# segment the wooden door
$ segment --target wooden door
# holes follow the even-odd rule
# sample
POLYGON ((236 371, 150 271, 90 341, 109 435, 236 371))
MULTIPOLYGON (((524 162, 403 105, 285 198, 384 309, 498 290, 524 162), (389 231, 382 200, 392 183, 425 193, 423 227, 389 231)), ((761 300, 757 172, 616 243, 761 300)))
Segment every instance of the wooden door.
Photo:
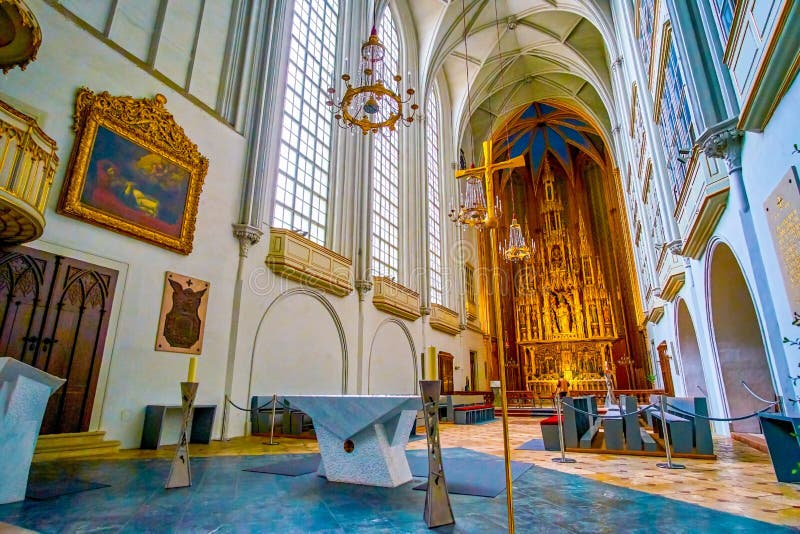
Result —
POLYGON ((116 271, 68 258, 24 247, 0 249, 0 322, 0 352, 68 381, 50 397, 42 425, 41 434, 88 431, 117 276, 116 271))
POLYGON ((438 372, 441 382, 441 389, 443 394, 448 394, 454 391, 454 381, 453 377, 454 373, 454 357, 452 354, 442 351, 438 352, 438 372))
POLYGON ((477 369, 477 351, 469 351, 470 359, 470 365, 469 378, 471 390, 475 391, 478 390, 477 377, 478 374, 477 369))
POLYGON ((665 393, 669 396, 674 396, 674 388, 669 360, 672 358, 667 353, 667 344, 663 342, 657 346, 657 350, 659 358, 659 363, 664 384, 665 393))

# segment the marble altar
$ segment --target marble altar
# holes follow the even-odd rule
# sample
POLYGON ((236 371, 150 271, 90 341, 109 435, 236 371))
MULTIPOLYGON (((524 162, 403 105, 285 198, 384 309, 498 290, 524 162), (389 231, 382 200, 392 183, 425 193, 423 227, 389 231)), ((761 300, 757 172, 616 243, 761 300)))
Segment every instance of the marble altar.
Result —
POLYGON ((25 497, 30 467, 44 414, 50 395, 66 381, 10 357, 0 357, 0 470, 2 482, 0 486, 0 504, 22 501, 25 497))
POLYGON ((407 395, 358 395, 324 396, 291 395, 282 397, 293 408, 301 410, 312 418, 322 458, 318 473, 331 481, 387 487, 395 487, 410 481, 412 477, 405 452, 411 429, 422 406, 420 397, 407 395))

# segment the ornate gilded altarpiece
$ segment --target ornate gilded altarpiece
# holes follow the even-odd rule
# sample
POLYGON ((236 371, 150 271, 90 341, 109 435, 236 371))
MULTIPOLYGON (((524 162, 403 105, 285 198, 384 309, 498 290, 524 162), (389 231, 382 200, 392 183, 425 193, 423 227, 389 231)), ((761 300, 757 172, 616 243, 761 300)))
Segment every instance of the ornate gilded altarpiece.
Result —
POLYGON ((105 92, 97 94, 86 88, 80 88, 77 93, 73 127, 76 136, 58 208, 60 213, 140 239, 183 254, 191 253, 200 192, 208 169, 208 161, 165 108, 166 98, 158 93, 153 99, 135 99, 129 96, 112 96, 105 92))
POLYGON ((202 349, 210 283, 205 281, 171 272, 167 272, 165 278, 165 284, 157 333, 156 344, 156 350, 161 351, 194 354, 200 354, 202 349))
POLYGON ((617 290, 609 286, 607 273, 602 261, 598 238, 593 231, 588 200, 578 200, 586 197, 568 178, 554 173, 545 157, 541 179, 536 188, 536 208, 529 216, 537 230, 537 245, 531 260, 518 266, 515 275, 515 300, 517 345, 522 354, 522 363, 526 371, 528 389, 545 394, 552 391, 559 376, 566 376, 574 389, 589 390, 604 388, 604 373, 606 369, 614 370, 613 344, 620 338, 620 327, 613 297, 617 290))

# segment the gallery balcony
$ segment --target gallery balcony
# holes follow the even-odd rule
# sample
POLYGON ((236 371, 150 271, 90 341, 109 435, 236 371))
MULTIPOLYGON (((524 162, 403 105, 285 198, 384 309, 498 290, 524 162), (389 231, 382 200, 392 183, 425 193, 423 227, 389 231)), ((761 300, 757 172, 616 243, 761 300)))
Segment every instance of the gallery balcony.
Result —
POLYGON ((677 254, 682 244, 678 241, 671 243, 666 243, 660 248, 656 268, 659 284, 661 288, 660 298, 665 301, 672 302, 676 297, 685 284, 686 272, 686 268, 683 258, 677 254))
POLYGON ((44 212, 56 169, 59 161, 56 142, 44 133, 33 118, 17 110, 0 99, 0 243, 7 245, 25 243, 36 239, 42 235, 45 225, 44 212))
POLYGON ((680 255, 697 259, 701 257, 726 207, 730 188, 725 161, 715 158, 707 158, 698 146, 694 146, 688 166, 686 179, 682 186, 674 214, 683 244, 680 255))
POLYGON ((373 303, 376 308, 386 312, 412 321, 418 319, 421 315, 419 294, 387 277, 373 277, 373 303))
POLYGON ((459 317, 457 312, 439 304, 432 304, 430 308, 430 316, 429 323, 432 328, 446 333, 452 335, 458 334, 461 330, 459 321, 459 317))
POLYGON ((304 285, 324 290, 337 296, 344 296, 352 292, 352 285, 351 260, 340 255, 310 240, 291 230, 278 228, 271 228, 269 250, 266 260, 266 265, 277 275, 300 283, 304 285))

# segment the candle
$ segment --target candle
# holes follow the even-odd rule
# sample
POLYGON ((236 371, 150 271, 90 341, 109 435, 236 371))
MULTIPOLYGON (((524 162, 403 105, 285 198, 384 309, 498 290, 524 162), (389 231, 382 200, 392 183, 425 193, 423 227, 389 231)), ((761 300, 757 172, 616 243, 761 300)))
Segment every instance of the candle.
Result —
POLYGON ((197 357, 192 356, 189 363, 188 374, 187 382, 193 383, 196 382, 197 357))

